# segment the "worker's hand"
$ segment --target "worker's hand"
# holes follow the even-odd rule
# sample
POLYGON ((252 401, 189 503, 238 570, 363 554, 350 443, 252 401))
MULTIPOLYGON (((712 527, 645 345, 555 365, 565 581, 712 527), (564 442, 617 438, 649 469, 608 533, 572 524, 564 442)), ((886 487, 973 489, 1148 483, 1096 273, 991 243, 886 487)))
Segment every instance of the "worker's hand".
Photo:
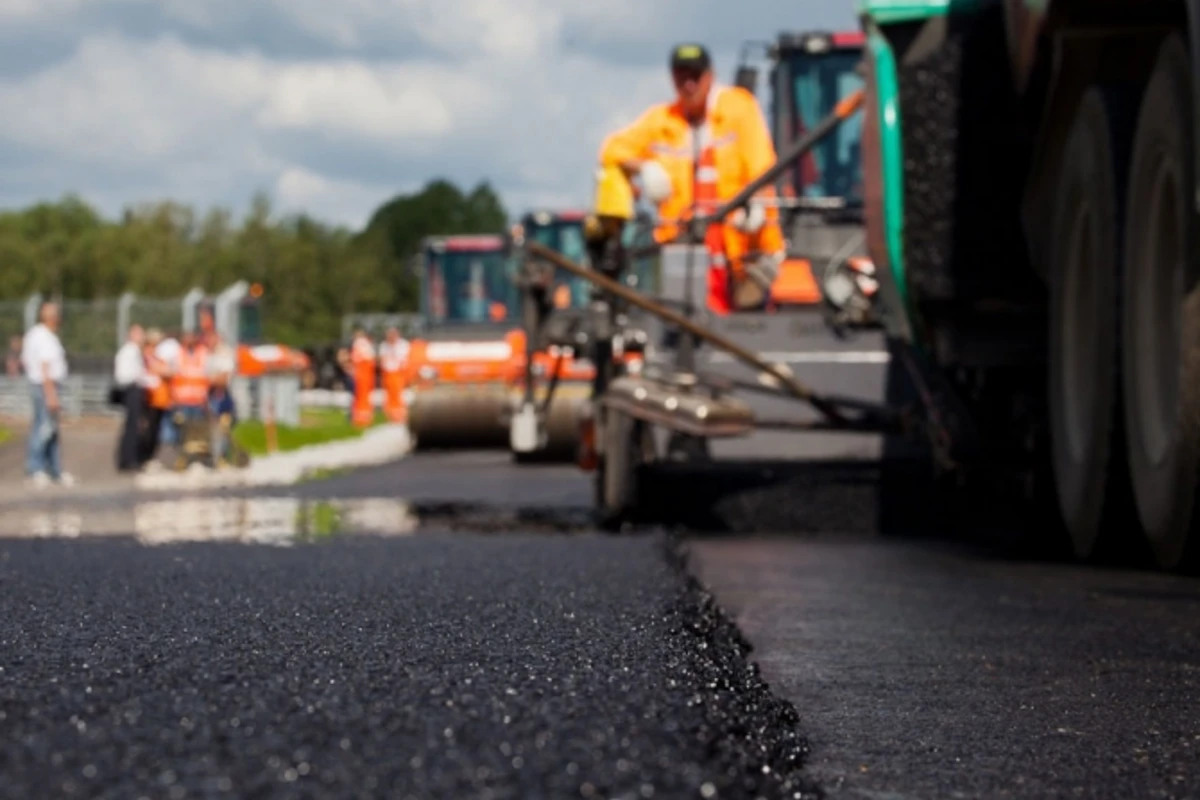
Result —
POLYGON ((653 203, 661 203, 670 197, 673 191, 670 177, 664 168, 658 162, 650 160, 643 163, 638 173, 646 196, 653 203))
POLYGON ((744 208, 739 208, 729 215, 729 224, 740 231, 747 234, 755 234, 763 227, 766 221, 766 211, 760 203, 752 202, 749 206, 749 212, 744 208))

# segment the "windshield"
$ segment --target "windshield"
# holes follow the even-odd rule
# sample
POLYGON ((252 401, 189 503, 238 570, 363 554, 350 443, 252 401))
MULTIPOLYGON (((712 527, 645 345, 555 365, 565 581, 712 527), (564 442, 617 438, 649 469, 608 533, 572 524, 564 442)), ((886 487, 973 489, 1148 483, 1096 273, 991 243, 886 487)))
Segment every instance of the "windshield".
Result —
POLYGON ((511 278, 506 254, 502 251, 481 251, 477 252, 462 252, 432 253, 426 267, 427 271, 425 314, 431 323, 460 322, 507 322, 517 319, 519 306, 518 290, 511 278))
MULTIPOLYGON (((556 222, 545 225, 533 224, 527 226, 527 237, 556 252, 575 263, 587 264, 588 260, 582 226, 582 222, 556 222)), ((554 281, 556 290, 561 289, 564 293, 561 298, 565 302, 555 302, 560 307, 582 308, 587 305, 589 294, 589 282, 560 268, 556 268, 554 281)), ((561 296, 555 291, 556 301, 561 296)))
MULTIPOLYGON (((795 54, 788 61, 792 77, 796 115, 793 121, 793 140, 802 136, 832 112, 839 100, 862 87, 863 81, 854 71, 861 59, 859 52, 846 51, 820 55, 795 54)), ((799 196, 811 198, 844 197, 850 205, 861 205, 863 199, 861 154, 860 150, 862 114, 854 114, 821 142, 799 164, 799 196)))
POLYGON ((238 343, 249 345, 257 345, 263 342, 262 320, 261 307, 257 301, 241 305, 239 309, 238 332, 238 343))

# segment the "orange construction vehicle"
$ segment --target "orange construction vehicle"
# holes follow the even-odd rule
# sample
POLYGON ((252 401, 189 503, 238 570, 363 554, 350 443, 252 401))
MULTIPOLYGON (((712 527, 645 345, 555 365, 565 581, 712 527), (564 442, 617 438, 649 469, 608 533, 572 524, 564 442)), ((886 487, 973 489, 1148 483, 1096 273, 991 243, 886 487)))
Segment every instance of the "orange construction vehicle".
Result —
POLYGON ((203 332, 214 329, 236 353, 236 373, 238 377, 253 378, 269 374, 306 371, 310 365, 310 358, 299 349, 264 342, 262 308, 264 290, 261 284, 249 284, 241 280, 214 297, 195 290, 191 296, 194 300, 184 320, 184 330, 203 332))
POLYGON ((416 450, 443 447, 503 447, 508 438, 507 419, 518 354, 524 353, 524 343, 519 328, 519 293, 512 279, 507 239, 502 235, 472 234, 425 238, 414 265, 420 282, 422 333, 410 342, 405 379, 413 394, 407 418, 416 450))

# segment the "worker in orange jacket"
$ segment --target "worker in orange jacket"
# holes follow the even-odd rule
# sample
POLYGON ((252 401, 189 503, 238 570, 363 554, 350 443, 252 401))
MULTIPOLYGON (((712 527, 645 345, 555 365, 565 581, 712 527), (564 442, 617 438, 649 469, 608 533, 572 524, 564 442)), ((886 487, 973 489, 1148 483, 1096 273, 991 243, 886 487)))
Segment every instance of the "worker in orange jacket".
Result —
POLYGON ((404 422, 406 418, 406 410, 403 398, 403 393, 405 386, 405 370, 408 358, 409 342, 400 336, 398 329, 392 327, 387 330, 385 341, 381 343, 379 349, 380 369, 385 396, 384 403, 385 414, 393 422, 404 422))
POLYGON ((350 358, 354 384, 354 395, 352 403, 351 416, 352 424, 362 427, 370 426, 374 419, 374 408, 372 397, 376 381, 376 356, 375 349, 364 329, 358 329, 355 333, 350 352, 350 358))
MULTIPOLYGON (((661 243, 676 237, 695 206, 696 215, 710 214, 776 163, 776 155, 767 123, 754 95, 743 88, 715 85, 710 53, 699 44, 684 44, 671 51, 670 66, 677 97, 673 102, 653 105, 632 124, 607 136, 600 150, 601 167, 619 166, 629 178, 640 178, 642 193, 658 206, 659 221, 654 237, 661 243)), ((773 187, 764 187, 746 209, 733 213, 725 224, 709 225, 704 243, 709 254, 709 306, 718 313, 764 307, 786 252, 773 187)))

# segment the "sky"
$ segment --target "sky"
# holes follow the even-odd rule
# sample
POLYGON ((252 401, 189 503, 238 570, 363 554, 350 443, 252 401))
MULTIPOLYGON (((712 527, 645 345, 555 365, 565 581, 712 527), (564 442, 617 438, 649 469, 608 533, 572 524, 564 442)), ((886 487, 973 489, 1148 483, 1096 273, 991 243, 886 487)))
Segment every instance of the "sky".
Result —
POLYGON ((586 206, 597 149, 606 133, 630 121, 650 104, 671 98, 667 54, 678 41, 700 41, 710 47, 719 79, 731 82, 742 42, 771 39, 782 30, 857 28, 852 0, 262 0, 0 0, 0 208, 13 209, 75 192, 110 217, 132 204, 169 199, 204 208, 220 205, 242 214, 256 190, 268 193, 277 212, 305 212, 333 223, 359 228, 381 202, 442 176, 466 188, 487 179, 514 216, 534 207, 586 206))

